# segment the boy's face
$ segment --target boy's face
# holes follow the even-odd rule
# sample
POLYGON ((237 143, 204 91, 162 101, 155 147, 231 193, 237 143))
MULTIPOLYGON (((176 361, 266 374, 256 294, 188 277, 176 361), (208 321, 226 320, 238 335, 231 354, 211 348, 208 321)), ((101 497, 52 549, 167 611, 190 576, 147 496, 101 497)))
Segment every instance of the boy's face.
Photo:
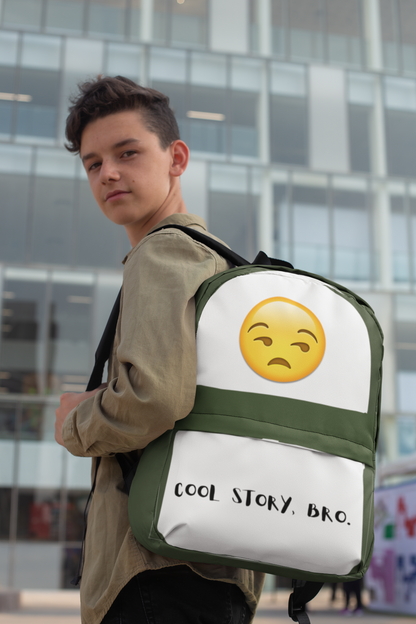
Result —
POLYGON ((186 212, 180 193, 179 177, 186 167, 188 159, 188 149, 182 141, 175 141, 166 150, 162 149, 157 135, 147 130, 138 111, 125 111, 100 118, 88 124, 82 133, 80 153, 94 197, 102 211, 112 222, 124 226, 132 245, 137 244, 150 228, 172 213, 186 212))

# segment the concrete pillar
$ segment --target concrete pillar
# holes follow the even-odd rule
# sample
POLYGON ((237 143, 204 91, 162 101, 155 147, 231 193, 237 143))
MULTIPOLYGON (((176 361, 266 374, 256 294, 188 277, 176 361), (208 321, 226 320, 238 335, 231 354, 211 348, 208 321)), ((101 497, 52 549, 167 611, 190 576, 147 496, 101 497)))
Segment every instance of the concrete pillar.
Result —
POLYGON ((379 5, 378 0, 364 0, 364 36, 366 47, 366 54, 368 67, 376 71, 381 71, 383 67, 381 28, 379 5))
POLYGON ((153 0, 142 0, 141 9, 140 36, 141 42, 149 42, 152 40, 153 22, 153 0))
POLYGON ((272 45, 271 36, 271 0, 258 0, 257 6, 258 12, 258 16, 257 16, 259 27, 259 53, 265 56, 271 56, 272 45))

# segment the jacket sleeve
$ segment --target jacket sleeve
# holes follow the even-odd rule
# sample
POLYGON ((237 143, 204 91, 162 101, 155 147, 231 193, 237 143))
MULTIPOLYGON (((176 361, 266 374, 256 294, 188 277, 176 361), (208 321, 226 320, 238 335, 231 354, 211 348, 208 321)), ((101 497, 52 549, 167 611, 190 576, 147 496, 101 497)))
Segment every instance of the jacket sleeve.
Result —
POLYGON ((105 456, 144 448, 148 443, 173 427, 176 420, 184 418, 193 408, 196 386, 195 307, 194 295, 204 280, 218 272, 217 262, 223 260, 209 249, 175 229, 148 235, 133 251, 125 264, 120 314, 117 330, 121 342, 113 355, 118 361, 118 376, 110 380, 107 388, 79 404, 66 418, 62 431, 65 446, 73 454, 79 456, 105 456))

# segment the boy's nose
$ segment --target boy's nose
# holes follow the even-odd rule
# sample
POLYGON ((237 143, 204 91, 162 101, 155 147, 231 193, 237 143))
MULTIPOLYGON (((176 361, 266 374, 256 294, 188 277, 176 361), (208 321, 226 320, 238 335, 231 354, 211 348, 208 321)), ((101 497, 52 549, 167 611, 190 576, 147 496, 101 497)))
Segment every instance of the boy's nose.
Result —
POLYGON ((101 180, 104 183, 108 181, 115 180, 120 180, 120 175, 114 163, 110 161, 103 161, 101 168, 100 174, 101 180))

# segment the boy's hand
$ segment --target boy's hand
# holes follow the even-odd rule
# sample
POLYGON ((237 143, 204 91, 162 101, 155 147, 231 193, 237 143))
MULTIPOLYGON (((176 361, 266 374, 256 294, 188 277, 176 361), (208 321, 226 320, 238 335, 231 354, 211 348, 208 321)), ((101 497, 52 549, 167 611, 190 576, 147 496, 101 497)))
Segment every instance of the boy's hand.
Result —
POLYGON ((81 393, 65 393, 60 396, 60 405, 56 410, 55 435, 55 439, 58 444, 64 446, 62 435, 62 426, 67 416, 78 404, 96 394, 101 389, 108 385, 104 383, 94 390, 81 393))

